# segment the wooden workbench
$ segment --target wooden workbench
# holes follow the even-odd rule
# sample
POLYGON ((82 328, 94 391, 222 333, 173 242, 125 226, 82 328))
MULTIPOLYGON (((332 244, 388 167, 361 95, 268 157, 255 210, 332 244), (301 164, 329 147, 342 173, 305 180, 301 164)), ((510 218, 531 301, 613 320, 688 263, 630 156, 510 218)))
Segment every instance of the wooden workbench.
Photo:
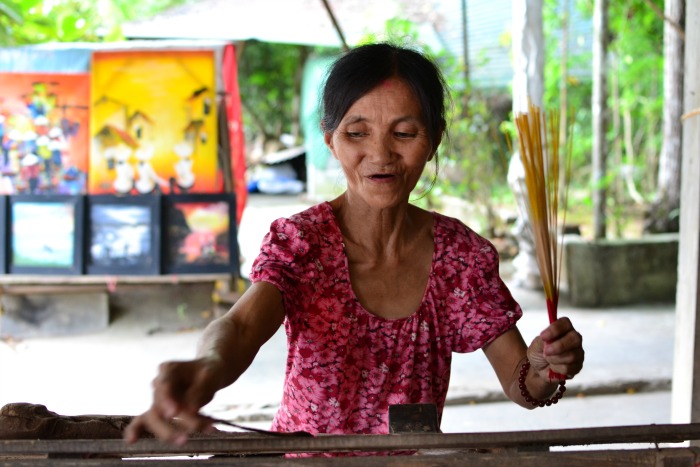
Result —
POLYGON ((129 446, 119 439, 0 440, 0 464, 23 466, 106 466, 143 464, 151 466, 171 464, 176 456, 191 463, 201 462, 205 465, 232 465, 255 466, 296 465, 401 466, 498 466, 515 465, 519 467, 660 466, 695 467, 700 459, 700 449, 676 444, 700 438, 700 424, 681 425, 652 425, 513 432, 476 433, 363 435, 324 435, 313 437, 276 436, 244 433, 224 433, 192 439, 181 447, 171 446, 153 439, 142 440, 129 446), (290 459, 282 457, 282 453, 325 453, 406 451, 417 450, 413 455, 290 459), (550 450, 558 446, 567 446, 570 450, 550 450), (629 448, 633 443, 641 443, 640 448, 629 448), (614 448, 618 443, 625 448, 614 448))

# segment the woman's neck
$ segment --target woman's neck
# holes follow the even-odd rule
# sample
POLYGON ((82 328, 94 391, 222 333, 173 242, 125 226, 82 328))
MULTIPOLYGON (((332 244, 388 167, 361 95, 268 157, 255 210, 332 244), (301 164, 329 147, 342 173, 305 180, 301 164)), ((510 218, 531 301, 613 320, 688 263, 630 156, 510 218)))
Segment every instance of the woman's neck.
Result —
POLYGON ((367 254, 374 256, 390 256, 399 254, 413 243, 427 222, 431 217, 429 213, 407 203, 401 205, 378 209, 368 205, 360 200, 354 200, 347 192, 330 202, 344 239, 346 243, 350 243, 359 248, 367 254))

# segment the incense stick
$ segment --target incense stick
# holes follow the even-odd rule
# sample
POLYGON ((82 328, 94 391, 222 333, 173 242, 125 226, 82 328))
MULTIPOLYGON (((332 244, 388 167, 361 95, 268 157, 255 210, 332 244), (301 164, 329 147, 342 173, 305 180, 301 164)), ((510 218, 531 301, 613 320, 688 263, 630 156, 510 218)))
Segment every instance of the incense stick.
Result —
POLYGON ((563 211, 563 222, 565 222, 566 208, 571 171, 570 166, 572 143, 572 138, 568 137, 568 145, 566 153, 566 166, 564 172, 564 187, 560 186, 560 144, 559 133, 560 117, 558 111, 545 113, 538 107, 529 102, 527 113, 516 113, 515 121, 519 139, 520 154, 525 174, 524 206, 526 207, 528 223, 534 239, 534 249, 546 300, 548 315, 550 323, 557 319, 557 315, 563 246, 563 235, 559 235, 559 212, 563 211))

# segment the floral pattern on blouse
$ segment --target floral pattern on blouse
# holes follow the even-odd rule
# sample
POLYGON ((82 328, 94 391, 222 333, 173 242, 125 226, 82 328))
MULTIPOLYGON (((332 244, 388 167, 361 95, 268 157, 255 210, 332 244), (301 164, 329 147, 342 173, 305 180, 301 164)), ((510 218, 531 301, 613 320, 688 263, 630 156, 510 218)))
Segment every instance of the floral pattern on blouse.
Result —
POLYGON ((355 434, 388 434, 388 407, 393 404, 435 403, 441 418, 449 383, 452 352, 471 352, 481 348, 515 325, 523 313, 498 274, 498 253, 492 244, 456 219, 435 213, 433 230, 434 248, 430 277, 419 308, 407 318, 390 320, 379 317, 365 310, 355 295, 351 285, 347 258, 344 252, 343 239, 330 204, 325 202, 292 216, 274 221, 262 244, 259 256, 254 261, 250 277, 252 282, 264 281, 277 286, 283 298, 288 349, 283 397, 272 426, 275 431, 307 431, 312 433, 355 434))

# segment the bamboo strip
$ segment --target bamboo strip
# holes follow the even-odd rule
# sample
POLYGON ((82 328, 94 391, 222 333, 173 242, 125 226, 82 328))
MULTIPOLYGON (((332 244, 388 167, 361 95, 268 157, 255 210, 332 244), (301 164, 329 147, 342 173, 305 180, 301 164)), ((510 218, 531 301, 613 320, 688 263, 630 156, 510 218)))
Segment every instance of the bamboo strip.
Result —
POLYGON ((518 448, 530 446, 577 446, 603 444, 636 443, 677 443, 700 439, 700 423, 688 424, 650 425, 508 432, 371 435, 323 435, 312 438, 300 437, 276 437, 235 433, 225 436, 194 438, 182 446, 173 446, 154 439, 145 439, 131 445, 126 444, 121 440, 0 440, 0 456, 12 454, 118 454, 124 456, 149 455, 185 455, 223 453, 283 453, 306 452, 383 451, 399 451, 421 449, 463 449, 518 448))

